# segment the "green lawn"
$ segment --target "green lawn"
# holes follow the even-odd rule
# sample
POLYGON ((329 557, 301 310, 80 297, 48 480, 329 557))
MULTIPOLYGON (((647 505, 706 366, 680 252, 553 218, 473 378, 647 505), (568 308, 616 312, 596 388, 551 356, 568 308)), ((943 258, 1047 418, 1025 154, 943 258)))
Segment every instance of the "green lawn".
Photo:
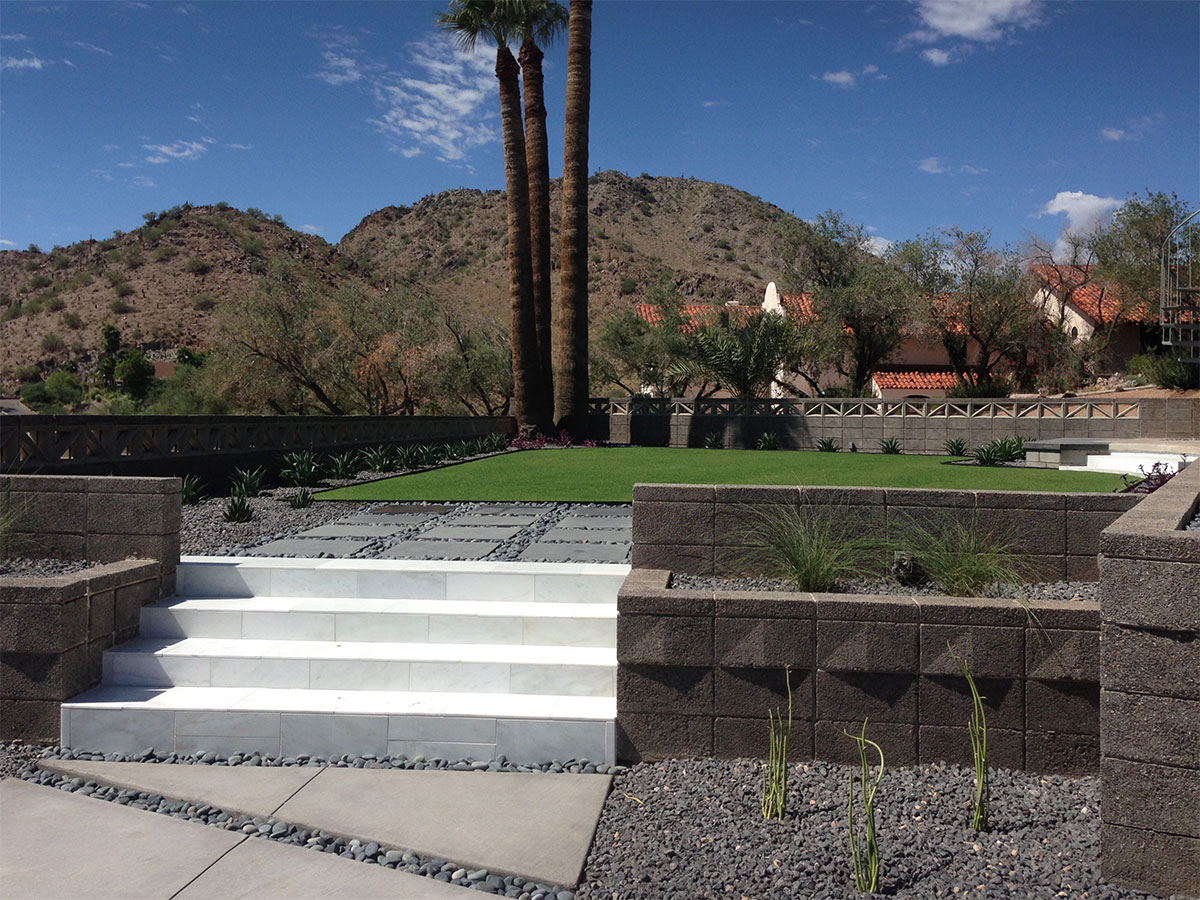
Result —
POLYGON ((371 501, 535 501, 630 502, 633 483, 785 484, 1081 492, 1109 492, 1122 484, 1118 475, 1062 472, 1052 469, 990 468, 947 464, 947 457, 904 455, 651 448, 585 448, 524 451, 319 493, 316 499, 371 501))

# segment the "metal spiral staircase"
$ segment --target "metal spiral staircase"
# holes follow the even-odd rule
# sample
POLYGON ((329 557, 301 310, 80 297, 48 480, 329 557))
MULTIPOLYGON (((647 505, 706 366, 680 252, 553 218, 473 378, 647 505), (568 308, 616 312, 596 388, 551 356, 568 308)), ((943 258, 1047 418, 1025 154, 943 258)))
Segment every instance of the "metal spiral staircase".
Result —
POLYGON ((1162 246, 1160 272, 1160 321, 1163 345, 1172 348, 1178 358, 1200 366, 1200 217, 1199 209, 1181 222, 1170 234, 1162 246))

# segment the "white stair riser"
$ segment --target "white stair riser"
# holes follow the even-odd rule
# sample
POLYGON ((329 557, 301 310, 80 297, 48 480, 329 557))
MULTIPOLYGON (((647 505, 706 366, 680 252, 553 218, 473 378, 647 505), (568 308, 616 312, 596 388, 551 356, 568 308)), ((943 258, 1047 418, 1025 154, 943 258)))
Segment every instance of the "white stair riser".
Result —
POLYGON ((610 720, 539 719, 270 712, 240 712, 157 709, 108 709, 64 706, 62 713, 62 745, 104 752, 135 753, 147 747, 180 753, 213 752, 224 754, 255 752, 279 756, 311 755, 327 758, 348 754, 400 755, 452 759, 490 759, 502 755, 516 763, 542 763, 553 759, 586 758, 596 763, 615 763, 614 721, 610 720))
POLYGON ((483 600, 547 602, 613 602, 629 567, 612 565, 613 572, 576 574, 488 571, 410 571, 376 568, 339 568, 328 562, 316 566, 312 560, 298 560, 293 567, 274 560, 272 565, 182 562, 177 573, 177 595, 181 597, 207 596, 232 598, 262 596, 419 599, 438 600, 483 600))
POLYGON ((104 655, 104 683, 114 685, 273 688, 340 691, 371 690, 533 694, 604 697, 615 696, 615 666, 580 666, 481 662, 438 662, 391 660, 302 659, 169 655, 129 652, 109 652, 104 655))
POLYGON ((355 613, 273 612, 146 607, 142 609, 140 630, 143 637, 303 640, 467 644, 518 644, 616 648, 616 619, 539 616, 475 616, 355 613))

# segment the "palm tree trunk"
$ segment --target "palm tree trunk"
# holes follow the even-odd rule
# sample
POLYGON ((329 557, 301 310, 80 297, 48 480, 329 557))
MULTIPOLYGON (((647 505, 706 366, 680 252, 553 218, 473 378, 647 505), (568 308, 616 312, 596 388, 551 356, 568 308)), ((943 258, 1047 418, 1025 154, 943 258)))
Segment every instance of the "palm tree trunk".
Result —
POLYGON ((561 286, 556 326, 554 415, 560 427, 581 435, 586 427, 589 392, 588 367, 588 147, 590 100, 590 48, 592 0, 571 0, 569 21, 564 151, 561 286))
POLYGON ((536 327, 532 299, 532 275, 530 249, 529 191, 524 132, 522 121, 518 63, 507 46, 497 48, 496 75, 498 79, 504 147, 507 201, 508 255, 509 259, 513 388, 513 413, 519 428, 545 426, 539 419, 541 385, 538 380, 536 327))
POLYGON ((538 418, 547 422, 553 421, 553 408, 551 354, 551 258, 549 171, 542 65, 543 53, 534 41, 527 38, 522 45, 519 56, 524 92, 525 132, 529 190, 532 284, 532 295, 537 343, 538 379, 542 394, 542 405, 538 412, 538 418))

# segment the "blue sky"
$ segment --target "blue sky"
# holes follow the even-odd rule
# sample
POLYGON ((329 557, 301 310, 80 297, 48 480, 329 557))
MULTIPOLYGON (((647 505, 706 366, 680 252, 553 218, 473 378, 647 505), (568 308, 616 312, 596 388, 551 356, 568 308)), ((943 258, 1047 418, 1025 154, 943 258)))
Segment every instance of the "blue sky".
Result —
MULTIPOLYGON (((595 0, 590 168, 700 178, 734 185, 803 217, 838 208, 882 239, 901 239, 950 225, 991 230, 996 241, 1019 244, 1028 232, 1052 239, 1065 227, 1105 213, 1131 192, 1165 189, 1200 204, 1200 2, 1042 2, 1027 0, 754 3, 595 0)), ((144 211, 223 200, 280 214, 292 225, 336 241, 370 211, 455 187, 504 187, 493 49, 464 56, 432 26, 443 2, 162 2, 2 2, 0 15, 0 248, 48 247, 138 227, 144 211)), ((552 176, 560 174, 565 41, 546 53, 552 176)))

